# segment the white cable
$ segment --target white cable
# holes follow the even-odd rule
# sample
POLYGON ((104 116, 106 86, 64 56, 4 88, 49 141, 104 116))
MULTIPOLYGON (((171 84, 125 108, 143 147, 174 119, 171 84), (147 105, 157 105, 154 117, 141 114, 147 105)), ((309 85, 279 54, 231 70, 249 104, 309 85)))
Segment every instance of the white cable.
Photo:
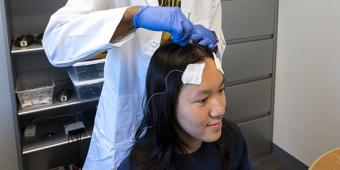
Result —
MULTIPOLYGON (((167 85, 167 80, 170 74, 174 72, 179 72, 183 73, 183 71, 181 70, 172 70, 166 75, 165 80, 165 91, 161 92, 155 93, 152 95, 151 96, 148 100, 147 103, 147 105, 146 105, 148 113, 151 114, 151 112, 149 110, 149 103, 153 97, 160 94, 164 94, 167 93, 167 89, 168 83, 167 85)), ((145 127, 144 127, 142 131, 139 136, 139 137, 143 137, 146 133, 147 129, 154 127, 154 125, 149 126, 145 127)))
POLYGON ((167 80, 169 75, 174 72, 179 72, 183 73, 183 71, 181 70, 171 70, 167 75, 165 78, 165 91, 161 92, 155 93, 152 95, 151 96, 148 100, 147 103, 147 110, 149 114, 151 114, 149 110, 149 103, 152 98, 156 95, 163 94, 167 93, 167 80))

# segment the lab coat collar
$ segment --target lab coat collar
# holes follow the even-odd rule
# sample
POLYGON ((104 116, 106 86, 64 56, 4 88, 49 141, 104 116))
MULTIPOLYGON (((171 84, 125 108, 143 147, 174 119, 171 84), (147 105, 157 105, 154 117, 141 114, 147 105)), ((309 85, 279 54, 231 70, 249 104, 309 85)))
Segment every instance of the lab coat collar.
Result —
MULTIPOLYGON (((182 1, 181 6, 181 8, 186 17, 188 17, 190 21, 190 16, 193 5, 194 0, 180 0, 182 1)), ((158 5, 158 0, 146 0, 148 3, 148 5, 153 6, 158 6, 159 4, 158 5)))
POLYGON ((158 6, 159 5, 158 0, 147 0, 149 6, 158 6))
POLYGON ((181 0, 181 9, 185 15, 187 18, 188 16, 189 21, 191 19, 190 17, 193 6, 193 4, 194 0, 181 0))

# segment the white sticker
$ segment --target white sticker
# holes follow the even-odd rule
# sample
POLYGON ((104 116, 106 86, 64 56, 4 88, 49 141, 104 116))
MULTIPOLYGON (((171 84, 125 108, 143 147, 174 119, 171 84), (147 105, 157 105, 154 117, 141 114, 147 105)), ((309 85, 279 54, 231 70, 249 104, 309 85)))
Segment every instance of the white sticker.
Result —
POLYGON ((205 63, 201 63, 199 64, 188 64, 183 74, 182 75, 182 80, 183 84, 189 84, 200 85, 202 81, 202 77, 204 68, 205 67, 205 63))
POLYGON ((213 53, 215 64, 217 69, 222 72, 223 75, 224 73, 224 72, 222 68, 222 66, 220 60, 216 55, 217 54, 213 53))

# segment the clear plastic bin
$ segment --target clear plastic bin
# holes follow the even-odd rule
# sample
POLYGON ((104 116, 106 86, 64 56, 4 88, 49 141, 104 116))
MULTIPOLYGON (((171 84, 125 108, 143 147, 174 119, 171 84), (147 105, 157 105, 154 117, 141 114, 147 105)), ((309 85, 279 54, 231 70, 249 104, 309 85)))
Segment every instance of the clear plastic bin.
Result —
POLYGON ((99 97, 101 93, 104 80, 103 78, 99 78, 101 79, 96 79, 92 80, 77 82, 73 82, 75 89, 76 92, 79 99, 82 100, 94 98, 99 97))
POLYGON ((104 78, 101 78, 84 81, 79 81, 75 80, 75 75, 71 73, 70 76, 72 82, 75 88, 75 90, 79 99, 79 100, 83 100, 88 99, 99 97, 101 93, 104 80, 104 78))
POLYGON ((81 62, 79 62, 73 65, 67 69, 68 73, 73 75, 73 79, 76 81, 83 81, 101 78, 103 78, 104 67, 105 63, 105 58, 103 59, 93 60, 81 62))
POLYGON ((52 76, 46 71, 44 72, 38 72, 22 73, 18 75, 16 83, 16 92, 22 109, 25 109, 44 105, 48 105, 52 104, 53 97, 53 93, 55 85, 52 76))

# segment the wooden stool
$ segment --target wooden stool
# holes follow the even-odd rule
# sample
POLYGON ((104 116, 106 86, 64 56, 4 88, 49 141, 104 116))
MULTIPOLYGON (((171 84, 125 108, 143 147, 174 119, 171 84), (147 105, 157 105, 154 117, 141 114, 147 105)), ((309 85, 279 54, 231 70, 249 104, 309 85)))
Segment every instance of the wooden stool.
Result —
POLYGON ((314 162, 310 167, 309 170, 340 170, 340 147, 338 147, 322 155, 317 159, 314 162))

